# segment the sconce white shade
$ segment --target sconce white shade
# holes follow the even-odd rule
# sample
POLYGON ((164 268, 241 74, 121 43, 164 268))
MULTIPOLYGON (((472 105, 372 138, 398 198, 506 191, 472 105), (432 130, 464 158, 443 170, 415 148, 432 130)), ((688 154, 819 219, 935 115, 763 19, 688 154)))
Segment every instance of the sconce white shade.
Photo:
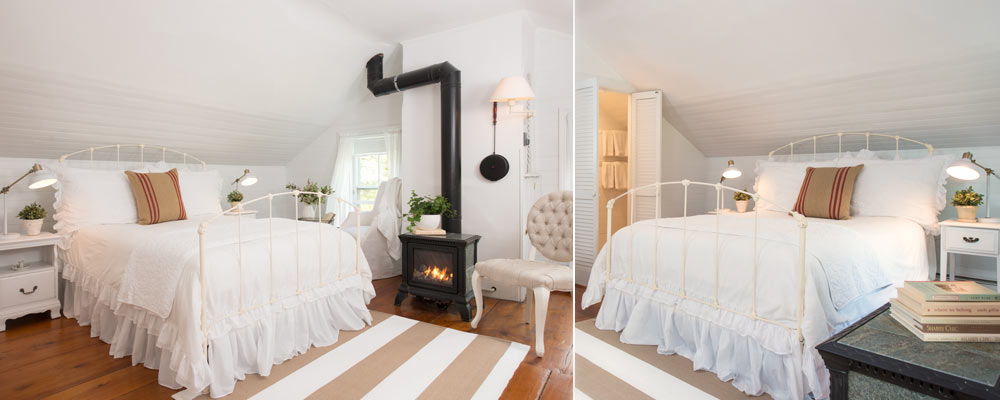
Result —
POLYGON ((491 102, 513 102, 534 99, 535 95, 529 84, 524 77, 520 75, 503 78, 498 84, 491 97, 491 102))
POLYGON ((52 185, 57 182, 57 178, 53 173, 46 171, 42 170, 33 174, 30 180, 28 185, 29 189, 37 189, 47 187, 52 185))
POLYGON ((258 178, 253 174, 251 173, 244 176, 240 182, 241 186, 251 186, 257 183, 258 182, 258 178))
POLYGON ((742 171, 734 166, 734 160, 729 160, 727 168, 723 169, 722 176, 727 179, 733 179, 742 176, 742 171))
POLYGON ((954 162, 946 168, 946 172, 951 176, 957 179, 966 181, 978 179, 980 177, 980 173, 972 163, 964 158, 954 162))

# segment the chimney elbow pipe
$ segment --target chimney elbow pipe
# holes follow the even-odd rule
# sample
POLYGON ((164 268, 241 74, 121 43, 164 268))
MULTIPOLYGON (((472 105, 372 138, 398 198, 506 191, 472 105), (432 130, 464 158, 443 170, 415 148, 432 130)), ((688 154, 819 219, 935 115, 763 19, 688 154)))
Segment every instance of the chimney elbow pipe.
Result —
POLYGON ((440 83, 441 121, 441 179, 442 195, 450 201, 457 215, 452 218, 444 218, 443 227, 447 232, 461 233, 462 204, 461 197, 461 104, 461 75, 458 69, 448 62, 444 62, 402 73, 393 77, 383 77, 383 53, 374 55, 366 64, 367 74, 367 87, 376 97, 395 93, 409 89, 436 83, 440 83))

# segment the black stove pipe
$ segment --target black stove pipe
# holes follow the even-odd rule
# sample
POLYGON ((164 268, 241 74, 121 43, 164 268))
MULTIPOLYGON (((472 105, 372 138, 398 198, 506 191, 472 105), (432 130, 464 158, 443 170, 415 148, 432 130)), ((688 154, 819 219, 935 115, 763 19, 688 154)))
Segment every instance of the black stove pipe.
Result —
POLYGON ((441 179, 442 195, 450 201, 457 215, 453 218, 443 218, 443 227, 446 232, 461 233, 461 138, 460 116, 461 86, 460 71, 448 62, 441 63, 403 73, 392 77, 383 78, 382 68, 384 55, 380 53, 371 58, 366 64, 367 72, 367 87, 376 96, 382 96, 425 85, 440 83, 441 133, 441 179))

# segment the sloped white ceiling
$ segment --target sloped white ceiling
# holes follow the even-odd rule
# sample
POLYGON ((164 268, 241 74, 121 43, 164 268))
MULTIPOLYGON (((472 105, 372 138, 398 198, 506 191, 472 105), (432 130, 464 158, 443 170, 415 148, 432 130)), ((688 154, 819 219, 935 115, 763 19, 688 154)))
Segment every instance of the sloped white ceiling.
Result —
POLYGON ((94 145, 120 143, 160 144, 196 155, 211 163, 258 165, 284 165, 336 121, 343 111, 360 100, 365 62, 377 52, 391 52, 398 40, 468 23, 472 19, 527 8, 550 18, 556 14, 552 4, 566 4, 564 21, 569 21, 570 9, 566 0, 498 2, 438 1, 350 1, 346 0, 218 1, 181 0, 132 2, 117 0, 80 1, 5 1, 0 4, 0 156, 49 158, 94 145))
POLYGON ((736 2, 718 0, 618 1, 581 0, 577 2, 577 41, 583 41, 639 90, 661 88, 665 95, 665 116, 707 156, 764 154, 780 145, 814 134, 842 131, 877 131, 921 139, 940 147, 965 147, 1000 144, 1000 37, 1000 2, 988 1, 942 2, 909 0, 814 2, 783 0, 736 2))

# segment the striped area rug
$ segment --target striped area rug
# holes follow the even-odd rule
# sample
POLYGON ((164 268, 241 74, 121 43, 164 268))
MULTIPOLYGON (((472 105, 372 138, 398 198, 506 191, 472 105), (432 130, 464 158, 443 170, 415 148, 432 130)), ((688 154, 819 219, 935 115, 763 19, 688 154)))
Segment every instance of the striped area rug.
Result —
MULTIPOLYGON (((373 311, 373 326, 354 332, 342 331, 337 343, 327 347, 316 348, 272 368, 270 376, 248 375, 246 380, 237 383, 235 390, 228 398, 261 400, 271 399, 497 399, 528 351, 528 346, 499 339, 450 329, 406 318, 373 311)), ((209 399, 204 395, 198 399, 209 399)))
POLYGON ((576 323, 575 336, 575 375, 574 400, 584 400, 623 399, 772 399, 768 396, 749 396, 735 388, 728 382, 721 381, 714 373, 706 371, 694 371, 693 362, 679 355, 664 355, 657 353, 656 346, 623 344, 619 340, 620 332, 599 330, 595 327, 593 318, 576 323))

